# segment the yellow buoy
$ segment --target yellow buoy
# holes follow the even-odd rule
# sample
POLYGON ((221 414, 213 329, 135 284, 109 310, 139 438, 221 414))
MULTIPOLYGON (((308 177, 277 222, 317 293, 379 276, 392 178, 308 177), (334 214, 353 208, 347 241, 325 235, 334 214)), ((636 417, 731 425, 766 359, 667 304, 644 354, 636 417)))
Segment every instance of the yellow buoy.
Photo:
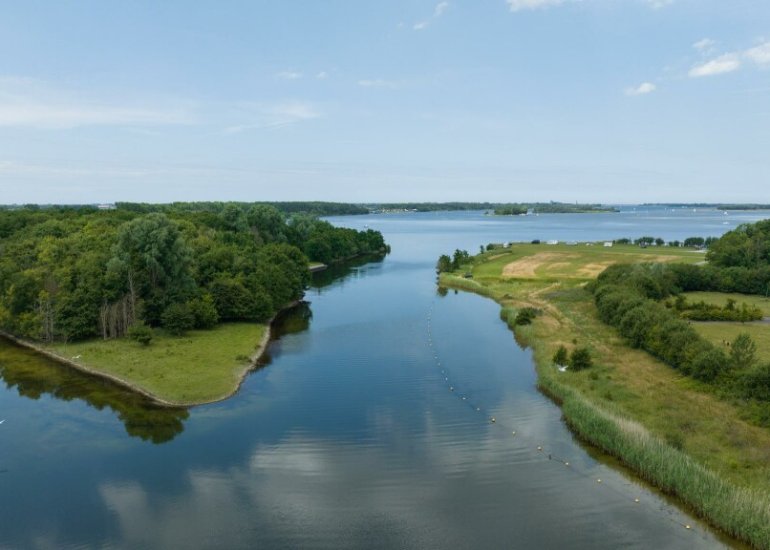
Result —
POLYGON ((691 530, 691 526, 688 524, 689 525, 685 525, 685 528, 689 530, 690 528, 691 530))
POLYGON ((597 479, 597 483, 601 483, 603 481, 601 479, 597 479))

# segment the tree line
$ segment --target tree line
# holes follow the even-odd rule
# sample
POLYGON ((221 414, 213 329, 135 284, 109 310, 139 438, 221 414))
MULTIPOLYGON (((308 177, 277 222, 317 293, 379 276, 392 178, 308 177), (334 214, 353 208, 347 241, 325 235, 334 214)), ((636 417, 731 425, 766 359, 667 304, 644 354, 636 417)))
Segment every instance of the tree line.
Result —
MULTIPOLYGON (((593 292, 600 319, 617 328, 632 347, 644 349, 684 374, 715 385, 730 395, 770 402, 770 363, 759 363, 756 358, 756 345, 747 334, 741 334, 729 346, 729 354, 700 336, 686 319, 680 317, 681 312, 692 311, 681 298, 668 306, 661 300, 685 291, 705 290, 763 295, 770 284, 770 219, 754 224, 740 226, 712 243, 707 254, 708 265, 666 264, 659 263, 637 264, 620 264, 608 267, 588 289, 593 292)), ((751 315, 750 307, 737 308, 733 302, 720 309, 719 315, 751 315)))
POLYGON ((288 216, 272 206, 256 203, 208 203, 206 208, 146 204, 142 208, 122 207, 104 211, 88 207, 25 208, 0 211, 0 328, 23 337, 47 341, 121 337, 133 332, 140 339, 144 327, 164 326, 171 332, 181 333, 190 328, 209 328, 221 321, 241 320, 264 321, 285 305, 301 297, 309 279, 308 260, 330 263, 365 254, 383 254, 389 250, 380 232, 339 228, 305 213, 288 216))

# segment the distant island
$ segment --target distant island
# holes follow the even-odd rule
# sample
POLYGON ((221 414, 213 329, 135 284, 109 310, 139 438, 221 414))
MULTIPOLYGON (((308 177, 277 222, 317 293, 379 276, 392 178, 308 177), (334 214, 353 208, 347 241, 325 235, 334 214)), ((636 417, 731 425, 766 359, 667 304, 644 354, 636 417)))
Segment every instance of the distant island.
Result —
POLYGON ((415 202, 399 203, 365 204, 371 213, 429 212, 438 211, 476 211, 481 210, 492 212, 496 215, 524 215, 529 212, 536 213, 584 213, 607 212, 619 212, 616 207, 608 205, 555 202, 551 202, 509 203, 475 202, 453 202, 439 203, 431 202, 423 203, 415 202))

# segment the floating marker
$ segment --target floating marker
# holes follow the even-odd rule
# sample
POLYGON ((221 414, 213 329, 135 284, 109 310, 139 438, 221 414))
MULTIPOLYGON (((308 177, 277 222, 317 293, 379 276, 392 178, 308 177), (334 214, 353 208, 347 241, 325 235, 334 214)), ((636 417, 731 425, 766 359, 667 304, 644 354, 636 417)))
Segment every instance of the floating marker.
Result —
POLYGON ((478 407, 477 406, 476 411, 480 411, 481 409, 478 407))
POLYGON ((639 498, 635 498, 634 501, 635 503, 639 503, 640 502, 639 498))
POLYGON ((564 465, 568 467, 570 465, 569 462, 565 462, 564 465))
POLYGON ((516 431, 512 431, 512 435, 516 436, 514 435, 516 435, 516 431))
POLYGON ((602 483, 602 480, 601 479, 597 479, 597 483, 602 483))
POLYGON ((494 417, 491 417, 490 420, 491 423, 495 423, 496 421, 494 417))
POLYGON ((454 391, 454 387, 452 386, 449 387, 450 391, 454 391))
POLYGON ((538 446, 537 449, 538 451, 542 451, 542 447, 540 446, 538 446))
POLYGON ((685 529, 689 529, 687 530, 691 529, 691 527, 688 523, 688 525, 685 525, 685 529))

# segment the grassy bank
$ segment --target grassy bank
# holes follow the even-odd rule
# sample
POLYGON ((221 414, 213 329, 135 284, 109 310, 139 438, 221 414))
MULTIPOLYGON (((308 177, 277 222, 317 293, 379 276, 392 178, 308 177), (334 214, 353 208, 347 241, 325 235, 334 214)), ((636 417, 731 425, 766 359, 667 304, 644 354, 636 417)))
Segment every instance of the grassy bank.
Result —
POLYGON ((443 285, 481 293, 494 299, 503 306, 503 317, 512 321, 517 310, 527 305, 542 311, 531 326, 516 327, 517 339, 533 348, 540 387, 562 404, 565 418, 580 436, 617 457, 644 478, 685 502, 699 515, 731 535, 761 548, 770 548, 770 431, 744 421, 745 412, 738 405, 723 401, 707 387, 681 375, 644 352, 628 348, 614 330, 599 321, 591 295, 582 288, 597 262, 643 261, 651 256, 667 256, 666 261, 702 262, 702 254, 667 248, 643 251, 634 247, 616 247, 605 249, 583 245, 566 247, 524 244, 504 251, 492 251, 475 258, 471 280, 462 277, 468 268, 440 277, 443 285), (596 365, 582 372, 559 372, 550 361, 559 345, 589 347, 596 365))
POLYGON ((98 373, 103 373, 117 378, 165 402, 180 405, 192 405, 216 401, 227 397, 236 391, 244 374, 251 368, 252 360, 266 340, 269 325, 249 323, 229 323, 219 325, 213 330, 189 332, 186 336, 171 336, 157 329, 151 345, 144 346, 127 339, 95 340, 66 344, 57 344, 44 348, 98 373))

